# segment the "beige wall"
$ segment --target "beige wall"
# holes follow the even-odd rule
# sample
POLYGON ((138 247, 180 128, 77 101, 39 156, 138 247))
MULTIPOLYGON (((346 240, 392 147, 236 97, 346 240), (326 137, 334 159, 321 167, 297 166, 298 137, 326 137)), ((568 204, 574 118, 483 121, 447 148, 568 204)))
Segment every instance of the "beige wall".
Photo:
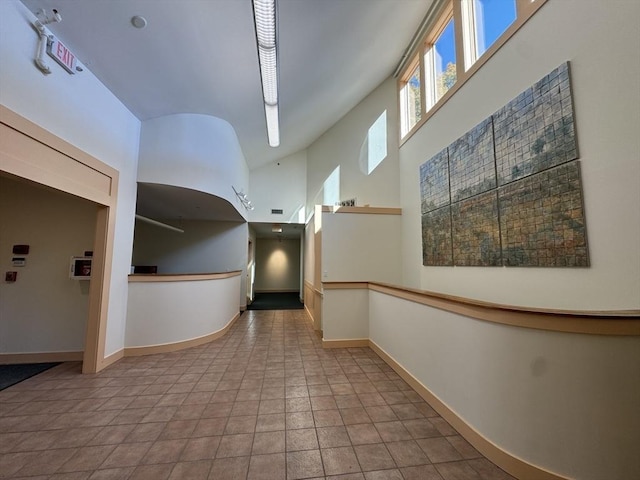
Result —
POLYGON ((249 178, 249 189, 248 196, 253 203, 254 209, 248 213, 250 222, 287 223, 304 223, 306 218, 305 206, 307 187, 306 177, 307 173, 307 151, 302 151, 250 171, 249 178), (271 209, 283 209, 283 214, 272 214, 271 209))
POLYGON ((0 271, 2 275, 0 282, 0 353, 26 353, 83 351, 88 311, 89 282, 69 279, 70 256, 83 256, 84 252, 93 249, 97 207, 90 202, 24 181, 18 181, 0 175, 0 271), (12 247, 17 244, 27 244, 31 247, 24 267, 12 267, 12 258, 23 256, 12 254, 12 247), (18 271, 18 277, 16 283, 6 283, 3 276, 6 271, 18 271))
MULTIPOLYGON (((640 417, 637 407, 640 403, 640 338, 551 332, 503 325, 473 319, 369 290, 369 334, 371 339, 399 363, 470 426, 501 449, 532 464, 573 479, 590 480, 639 478, 640 458, 636 453, 640 438, 640 417)), ((340 298, 343 303, 360 299, 340 298)))
POLYGON ((336 213, 322 212, 322 234, 321 275, 322 281, 377 281, 397 284, 401 283, 401 240, 400 236, 402 216, 398 215, 355 213, 336 213))
POLYGON ((300 261, 300 239, 287 239, 257 238, 256 245, 256 260, 255 290, 259 292, 274 291, 300 291, 301 266, 300 261))
MULTIPOLYGON (((169 221, 165 222, 174 225, 180 225, 185 233, 179 233, 140 221, 136 221, 133 258, 133 265, 156 265, 159 273, 217 273, 241 270, 245 279, 247 268, 248 246, 248 224, 236 222, 182 220, 182 222, 169 221)), ((246 282, 242 281, 239 302, 241 307, 246 305, 246 282)))
POLYGON ((402 243, 404 284, 422 289, 507 304, 568 309, 640 309, 640 187, 640 162, 637 155, 640 150, 640 59, 637 48, 640 43, 640 32, 634 19, 640 18, 640 2, 630 1, 606 2, 574 0, 548 1, 476 74, 400 149, 400 160, 403 219, 402 243), (570 62, 587 231, 591 263, 591 268, 543 268, 423 267, 421 256, 421 230, 419 187, 419 166, 562 63, 570 62), (616 81, 609 66, 613 64, 624 65, 622 79, 616 81))
POLYGON ((323 203, 323 184, 336 167, 340 166, 340 199, 357 198, 359 207, 365 205, 391 207, 398 207, 400 202, 398 156, 396 82, 390 78, 384 82, 307 148, 307 212, 313 212, 313 205, 323 203), (388 154, 385 160, 369 175, 362 171, 360 163, 361 148, 371 126, 385 110, 387 114, 387 146, 388 154))
POLYGON ((37 44, 37 36, 32 24, 37 19, 19 0, 2 0, 0 4, 0 29, 2 36, 0 43, 0 103, 18 114, 118 171, 118 187, 111 270, 111 276, 105 280, 109 286, 105 349, 107 355, 123 349, 128 288, 127 275, 130 269, 135 208, 136 184, 140 122, 93 74, 85 65, 82 75, 68 75, 56 62, 50 62, 53 73, 45 76, 34 64, 34 54, 37 44))

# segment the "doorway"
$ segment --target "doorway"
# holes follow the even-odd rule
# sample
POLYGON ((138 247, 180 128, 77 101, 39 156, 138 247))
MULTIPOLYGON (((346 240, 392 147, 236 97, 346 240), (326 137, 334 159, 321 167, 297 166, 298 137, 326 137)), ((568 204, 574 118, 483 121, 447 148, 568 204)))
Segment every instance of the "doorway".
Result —
MULTIPOLYGON (((106 328, 115 224, 115 209, 118 187, 118 172, 114 169, 5 107, 0 104, 0 173, 25 180, 92 202, 96 206, 91 276, 88 292, 88 308, 82 370, 86 373, 95 373, 108 365, 105 356, 106 328)), ((46 352, 46 360, 34 361, 67 361, 55 352, 46 352)), ((11 357, 4 357, 10 361, 17 362, 11 357)))
POLYGON ((254 285, 254 298, 252 304, 248 308, 253 310, 264 309, 293 309, 304 308, 301 298, 300 286, 302 277, 301 242, 304 225, 297 224, 251 223, 251 227, 255 234, 255 242, 254 265, 255 270, 254 285))

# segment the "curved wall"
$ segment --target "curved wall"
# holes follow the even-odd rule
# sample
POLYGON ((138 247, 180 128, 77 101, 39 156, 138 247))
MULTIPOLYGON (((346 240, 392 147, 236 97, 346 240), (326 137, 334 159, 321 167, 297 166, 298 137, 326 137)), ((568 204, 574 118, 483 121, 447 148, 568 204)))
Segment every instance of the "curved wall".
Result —
POLYGON ((634 452, 640 440, 640 417, 636 411, 640 400, 640 337, 577 334, 534 330, 481 321, 375 292, 369 292, 369 338, 390 355, 469 425, 499 447, 529 463, 563 476, 579 479, 636 478, 640 471, 640 461, 634 452))
MULTIPOLYGON (((335 347, 353 346, 368 338, 371 347, 410 375, 426 393, 425 399, 481 452, 517 478, 524 480, 571 478, 587 480, 640 478, 640 457, 634 453, 640 441, 640 341, 637 311, 617 318, 570 321, 574 327, 580 323, 597 322, 599 326, 589 329, 593 334, 544 330, 569 321, 563 315, 547 314, 553 325, 540 318, 538 329, 516 325, 523 312, 500 308, 493 312, 493 321, 483 321, 445 307, 437 308, 408 298, 429 296, 397 287, 349 283, 342 285, 325 284, 323 307, 323 344, 335 347), (496 321, 514 321, 513 326, 496 321), (619 324, 609 329, 608 322, 619 324)), ((474 312, 468 303, 451 301, 459 311, 474 312)))
MULTIPOLYGON (((241 277, 240 271, 226 274, 135 276, 129 276, 129 295, 125 347, 127 351, 132 348, 164 346, 188 342, 210 336, 225 329, 239 314, 238 302, 241 277)), ((140 350, 142 354, 155 352, 140 350)), ((171 349, 160 349, 157 351, 168 351, 171 349)), ((183 346, 194 346, 190 344, 183 346)))
POLYGON ((138 169, 138 181, 184 187, 212 194, 227 200, 246 218, 246 210, 242 208, 231 186, 248 193, 248 168, 234 129, 228 122, 213 116, 198 114, 175 114, 147 120, 142 123, 138 169))

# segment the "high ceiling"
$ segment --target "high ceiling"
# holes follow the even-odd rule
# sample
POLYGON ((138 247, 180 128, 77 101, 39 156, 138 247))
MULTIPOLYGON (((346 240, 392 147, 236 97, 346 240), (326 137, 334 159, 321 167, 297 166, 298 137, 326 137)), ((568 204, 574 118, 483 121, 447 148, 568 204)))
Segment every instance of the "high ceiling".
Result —
POLYGON ((278 0, 278 14, 281 147, 271 148, 267 145, 251 0, 21 0, 32 11, 57 9, 62 17, 62 23, 47 25, 95 75, 141 120, 177 113, 210 114, 228 121, 235 129, 248 165, 252 169, 306 148, 393 72, 433 0, 278 0), (149 24, 143 29, 134 28, 130 19, 136 15, 144 16, 149 24))
MULTIPOLYGON (((56 8, 63 20, 47 26, 77 57, 104 84, 141 120, 177 113, 209 114, 227 120, 235 129, 249 168, 254 169, 306 148, 393 73, 433 0, 278 0, 278 19, 281 146, 269 148, 267 140, 251 0, 21 0, 34 13, 43 8, 49 14, 56 8), (144 29, 134 28, 131 19, 137 15, 143 16, 148 23, 144 29)), ((226 200, 196 191, 163 185, 139 184, 137 213, 147 217, 165 220, 193 219, 242 221, 241 216, 226 200)), ((299 237, 302 228, 286 226, 282 234, 272 232, 271 224, 253 225, 259 237, 299 237)))

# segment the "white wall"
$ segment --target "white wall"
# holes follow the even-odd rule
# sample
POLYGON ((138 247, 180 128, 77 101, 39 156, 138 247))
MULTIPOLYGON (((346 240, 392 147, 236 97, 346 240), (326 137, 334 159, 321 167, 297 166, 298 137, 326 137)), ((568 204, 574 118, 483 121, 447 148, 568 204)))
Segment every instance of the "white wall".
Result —
POLYGON ((110 289, 105 351, 106 356, 120 350, 124 344, 127 296, 128 292, 127 275, 130 269, 136 190, 136 179, 140 122, 86 67, 81 74, 70 75, 51 60, 52 74, 44 76, 33 63, 38 38, 32 24, 35 18, 18 0, 2 0, 0 6, 0 103, 119 171, 119 178, 114 248, 110 289))
POLYGON ((0 272, 13 271, 19 272, 16 283, 0 282, 0 353, 37 353, 46 352, 83 351, 88 313, 88 281, 71 280, 69 276, 70 256, 83 256, 85 251, 93 249, 97 207, 91 203, 60 192, 23 181, 18 181, 0 176, 0 272), (29 254, 24 256, 11 253, 15 244, 26 244, 30 246, 29 254), (16 267, 12 265, 12 257, 26 257, 26 267, 16 267))
MULTIPOLYGON (((138 221, 136 223, 133 257, 133 265, 158 265, 158 273, 218 273, 241 270, 245 279, 247 268, 248 242, 248 224, 235 222, 185 220, 180 223, 185 233, 180 233, 138 221)), ((239 302, 240 306, 246 306, 246 281, 241 282, 239 302)))
POLYGON ((228 122, 214 116, 198 114, 174 114, 147 120, 142 123, 138 175, 138 181, 184 187, 212 194, 227 200, 246 218, 246 211, 241 205, 232 188, 247 193, 248 187, 248 168, 234 129, 228 122))
POLYGON ((255 256, 257 239, 255 230, 249 225, 248 231, 250 244, 250 252, 248 248, 247 272, 245 281, 246 285, 246 295, 248 303, 252 302, 255 297, 255 256))
POLYGON ((340 165, 340 200, 356 197, 358 206, 369 205, 373 206, 396 207, 400 204, 398 154, 396 82, 389 78, 312 144, 307 148, 307 211, 312 213, 314 204, 323 204, 323 184, 336 167, 340 165), (360 165, 360 152, 370 127, 386 109, 387 115, 387 158, 369 175, 363 172, 360 165))
POLYGON ((315 254, 315 215, 313 215, 305 226, 304 235, 304 270, 303 275, 304 281, 308 282, 314 286, 315 270, 315 265, 316 261, 315 254))
POLYGON ((254 222, 291 223, 305 223, 305 207, 307 187, 306 177, 307 173, 307 155, 305 150, 250 171, 249 178, 249 192, 248 196, 254 206, 254 210, 249 212, 249 221, 254 222), (271 209, 282 209, 284 214, 272 214, 271 209))
MULTIPOLYGON (((528 462, 569 478, 587 480, 639 478, 640 458, 636 453, 640 440, 640 377, 640 337, 625 337, 549 332, 496 324, 472 319, 369 290, 369 333, 371 339, 398 362, 459 416, 486 438, 508 452, 528 462)), ((325 316, 325 331, 329 328, 325 316)))
POLYGON ((366 289, 323 289, 322 312, 323 340, 346 340, 369 339, 369 293, 366 289))
POLYGON ((300 261, 300 239, 291 239, 257 238, 256 245, 256 265, 255 288, 256 292, 265 292, 272 291, 276 292, 299 291, 301 274, 300 261))
POLYGON ((636 19, 640 17, 640 3, 631 1, 610 2, 564 0, 547 2, 536 15, 400 149, 400 159, 403 220, 403 284, 423 289, 506 304, 569 309, 640 309, 640 181, 640 81, 640 57, 637 51, 640 40, 636 19), (591 268, 505 268, 423 267, 421 256, 421 230, 419 187, 419 166, 566 60, 570 62, 591 268), (612 65, 624 65, 620 79, 612 74, 612 65))
POLYGON ((396 284, 401 283, 401 215, 349 213, 334 213, 322 212, 321 276, 323 281, 377 281, 396 284))
POLYGON ((167 344, 199 338, 222 330, 238 313, 238 306, 235 300, 239 295, 242 276, 235 276, 225 279, 167 282, 133 282, 128 285, 130 289, 126 338, 126 347, 135 347, 167 344))

